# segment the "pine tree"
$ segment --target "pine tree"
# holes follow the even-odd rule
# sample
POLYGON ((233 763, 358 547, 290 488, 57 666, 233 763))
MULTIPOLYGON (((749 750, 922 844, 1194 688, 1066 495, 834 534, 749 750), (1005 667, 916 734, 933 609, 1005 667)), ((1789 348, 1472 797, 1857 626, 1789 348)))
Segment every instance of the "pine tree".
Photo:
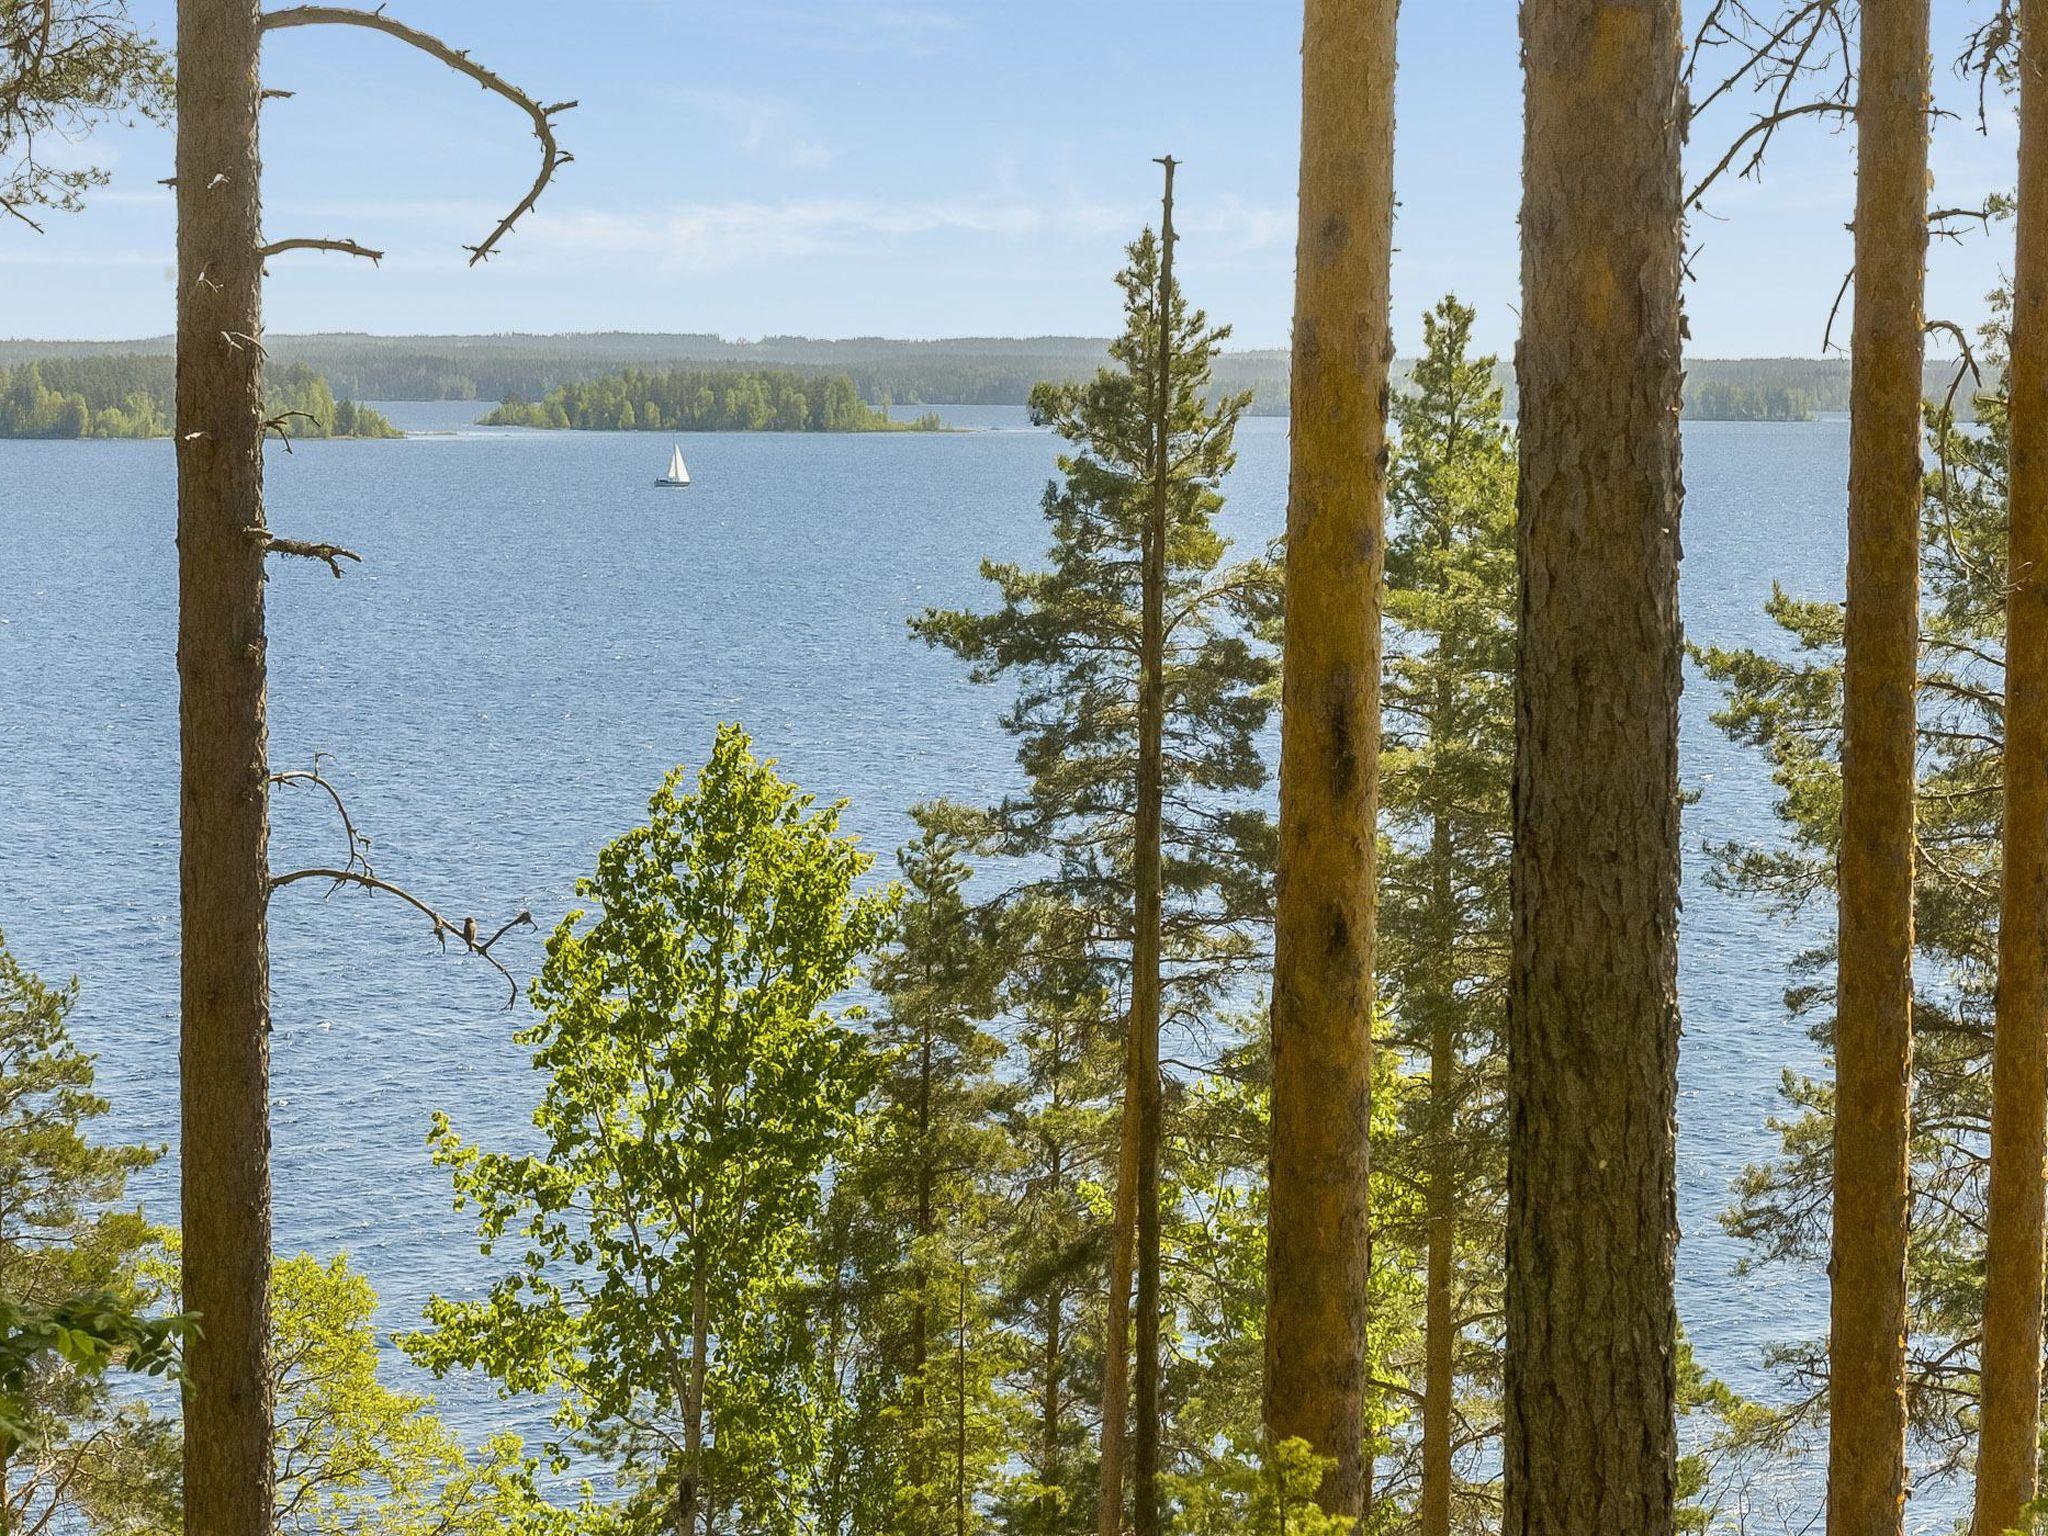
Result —
POLYGON ((1855 215, 1847 602, 1845 611, 1835 1090, 1840 1112, 1834 1120, 1827 1532, 1831 1536, 1878 1536, 1903 1530, 1907 1425, 1906 1382, 1912 1012, 1913 891, 1922 387, 1930 100, 1929 0, 1864 0, 1857 71, 1857 199, 1855 215))
POLYGON ((1279 823, 1271 1029, 1273 1056, 1265 1435, 1272 1444, 1300 1438, 1331 1468, 1319 1498, 1324 1512, 1354 1518, 1364 1515, 1372 1476, 1364 1461, 1370 1241, 1370 1147, 1380 651, 1393 214, 1395 0, 1307 0, 1302 41, 1302 126, 1293 351, 1279 823))
MULTIPOLYGON (((1155 1325, 1156 1276, 1136 1235, 1154 1221, 1138 1194, 1149 1162, 1145 1108, 1157 1097, 1153 1021, 1189 1017, 1256 957, 1255 926, 1265 907, 1272 829, 1253 798, 1267 778, 1256 738, 1268 715, 1272 662, 1252 637, 1274 599, 1271 573, 1261 563, 1224 567, 1228 544, 1216 531, 1217 483, 1233 462, 1232 435, 1249 397, 1206 398, 1212 362, 1225 336, 1164 277, 1161 242, 1149 231, 1132 245, 1122 274, 1126 328, 1111 347, 1112 365, 1084 384, 1041 384, 1033 393, 1033 416, 1072 445, 1043 503, 1054 539, 1047 570, 984 563, 1002 601, 992 613, 930 611, 913 622, 915 632, 969 661, 976 682, 1015 676, 1019 697, 1005 718, 1030 788, 990 812, 989 839, 998 852, 1046 860, 1052 872, 1030 884, 1093 916, 1090 947, 1120 971, 1130 1000, 1117 1209, 1113 1212, 1104 1397, 1102 1526, 1110 1525, 1121 1503, 1126 1275, 1138 1269, 1138 1396, 1157 1366, 1143 1340, 1155 1325), (1166 518, 1159 546, 1157 682, 1148 685, 1144 572, 1148 523, 1163 488, 1166 518), (1150 924, 1140 920, 1141 873, 1155 861, 1162 877, 1157 970, 1140 962, 1150 924), (1159 699, 1162 726, 1156 775, 1150 770, 1138 705, 1150 692, 1159 699), (1154 431, 1163 384, 1165 433, 1154 431), (1156 809, 1158 839, 1140 835, 1156 809)), ((1133 1466, 1142 1482, 1158 1418, 1141 1404, 1133 1466)), ((1144 1498, 1136 1516, 1141 1530, 1156 1517, 1144 1498)))
POLYGON ((1680 831, 1677 772, 1681 656, 1677 582, 1680 519, 1682 28, 1678 0, 1530 0, 1522 9, 1525 85, 1522 330, 1517 372, 1519 634, 1508 1026, 1509 1163, 1505 1301, 1505 1536, 1561 1536, 1598 1530, 1665 1536, 1675 1523, 1677 922, 1680 831))
POLYGON ((1988 1193, 1981 1431, 1972 1528, 1986 1533, 2013 1529, 2040 1492, 2044 1234, 2048 1227, 2048 931, 2048 413, 2048 144, 2048 14, 2037 0, 2027 0, 2021 20, 2018 64, 2021 140, 2008 390, 2009 506, 2003 845, 1988 1193))
POLYGON ((1441 1536, 1497 1518, 1497 1497, 1457 1475, 1483 1448, 1499 1406, 1499 1316, 1505 1179, 1504 1054, 1515 603, 1514 524, 1516 465, 1493 358, 1468 356, 1474 311, 1449 297, 1424 317, 1425 349, 1395 407, 1386 603, 1391 635, 1383 696, 1381 963, 1383 1034, 1421 1080, 1408 1097, 1408 1121, 1389 1153, 1400 1173, 1423 1193, 1420 1231, 1380 1220, 1375 1231, 1416 1254, 1425 1284, 1417 1521, 1421 1536, 1441 1536))

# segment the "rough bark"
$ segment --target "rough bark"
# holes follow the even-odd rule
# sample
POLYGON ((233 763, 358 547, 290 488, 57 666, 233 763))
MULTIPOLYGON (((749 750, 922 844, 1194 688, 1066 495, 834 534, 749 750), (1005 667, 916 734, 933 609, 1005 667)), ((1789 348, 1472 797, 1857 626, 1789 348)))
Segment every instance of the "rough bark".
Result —
POLYGON ((1132 1451, 1132 1529, 1136 1536, 1159 1536, 1161 1165, 1162 1127, 1161 1062, 1163 887, 1163 752, 1165 717, 1165 598, 1171 462, 1174 159, 1162 159, 1164 175, 1155 343, 1151 502, 1142 537, 1138 763, 1134 835, 1134 925, 1131 1026, 1133 1087, 1136 1092, 1136 1210, 1137 1232, 1132 1451))
POLYGON ((1927 0, 1865 0, 1861 24, 1848 535, 1839 896, 1827 1529, 1831 1536, 1878 1536, 1903 1529, 1906 1414, 1905 1375, 1913 873, 1923 322, 1928 161, 1929 11, 1927 0))
POLYGON ((184 1403, 184 1527, 189 1536, 271 1536, 273 1489, 267 1297, 271 1240, 268 1124, 266 648, 263 595, 262 486, 258 16, 255 0, 187 0, 178 7, 176 195, 178 217, 176 398, 181 784, 181 1150, 184 1305, 199 1315, 184 1403))
POLYGON ((2048 1159, 2048 78, 2048 3, 2026 0, 2022 16, 2020 65, 2020 160, 2008 388, 2010 549, 2006 665, 2004 845, 1994 1046, 1980 1434, 1972 1529, 1991 1536, 2020 1526, 2022 1511, 2038 1494, 2044 1252, 2044 1159, 2048 1159))
POLYGON ((1521 579, 1508 1048, 1510 1105, 1504 1406, 1505 1536, 1665 1535, 1674 1529, 1676 955, 1679 837, 1676 728, 1682 651, 1677 595, 1680 458, 1681 24, 1678 0, 1527 0, 1522 15, 1526 80, 1517 552, 1521 579))
POLYGON ((1123 1525, 1125 1454, 1129 1408, 1129 1380, 1131 1287, 1135 1255, 1139 1124, 1135 1029, 1127 1029, 1122 1113, 1115 1184, 1105 1318, 1098 1496, 1098 1536, 1119 1536, 1123 1525))
POLYGON ((1273 1441, 1300 1438, 1333 1463, 1318 1497, 1330 1512, 1361 1516, 1369 1473, 1364 1454, 1374 854, 1378 775, 1381 587, 1384 557, 1396 11, 1394 0, 1306 0, 1303 48, 1303 108, 1287 543, 1278 873, 1272 1023, 1273 1066, 1265 1418, 1273 1441))

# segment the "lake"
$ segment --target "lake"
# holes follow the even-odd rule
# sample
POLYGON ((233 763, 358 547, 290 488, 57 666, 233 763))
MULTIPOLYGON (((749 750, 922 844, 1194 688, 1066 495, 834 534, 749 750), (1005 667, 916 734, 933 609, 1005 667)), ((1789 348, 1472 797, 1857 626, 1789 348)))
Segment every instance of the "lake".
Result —
MULTIPOLYGON (((304 442, 269 456, 270 522, 281 534, 341 542, 365 557, 341 582, 309 561, 271 561, 272 758, 280 769, 323 759, 374 844, 378 871, 489 927, 526 905, 550 927, 603 840, 637 823, 665 769, 702 760, 718 720, 740 720, 806 789, 850 802, 846 819, 884 860, 909 831, 908 805, 937 795, 986 803, 1015 781, 999 691, 970 686, 959 663, 908 639, 904 620, 929 605, 981 604, 980 558, 1033 559, 1045 544, 1038 507, 1056 444, 1008 407, 948 410, 962 433, 834 436, 700 434, 685 439, 694 486, 656 490, 669 442, 659 435, 507 432, 468 428, 477 404, 386 405, 415 436, 392 442, 304 442)), ((85 984, 74 1026, 115 1106, 109 1135, 169 1144, 177 1110, 176 714, 173 452, 169 442, 0 442, 0 926, 25 965, 85 984)), ((389 1326, 409 1326, 430 1290, 470 1292, 485 1272, 423 1141, 435 1109, 486 1142, 518 1136, 534 1090, 497 974, 438 950, 421 921, 395 903, 305 884, 280 893, 273 907, 276 1221, 280 1249, 349 1250, 383 1293, 389 1326)), ((1813 1048, 1780 1004, 1790 961, 1814 936, 1706 887, 1702 842, 1773 835, 1768 772, 1711 727, 1714 691, 1690 677, 1682 716, 1688 853, 1682 945, 1681 1314, 1704 1364, 1742 1390, 1767 1392, 1761 1348, 1825 1328, 1823 1277, 1776 1270, 1736 1277, 1737 1250, 1714 1222, 1737 1170, 1770 1151, 1780 1069, 1815 1065, 1813 1048)), ((1799 424, 1687 423, 1683 610, 1690 637, 1717 644, 1777 643, 1761 608, 1775 578, 1804 596, 1840 595, 1848 428, 1838 420, 1799 424)), ((1286 422, 1246 421, 1223 525, 1245 551, 1261 547, 1284 523, 1286 422)), ((339 832, 310 795, 282 793, 274 809, 276 868, 332 860, 339 832)), ((465 1430, 535 1424, 475 1382, 447 1382, 439 1395, 465 1430)), ((153 1214, 175 1217, 174 1160, 140 1182, 153 1214)), ((537 964, 538 937, 518 934, 499 947, 518 972, 537 964)), ((1943 1499, 1914 1505, 1929 1524, 1943 1499)))

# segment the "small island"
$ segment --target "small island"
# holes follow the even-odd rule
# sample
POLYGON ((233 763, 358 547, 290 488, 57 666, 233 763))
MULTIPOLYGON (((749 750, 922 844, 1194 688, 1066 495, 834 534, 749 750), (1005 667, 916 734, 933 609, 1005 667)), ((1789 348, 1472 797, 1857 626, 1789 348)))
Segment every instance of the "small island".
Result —
MULTIPOLYGON (((142 439, 170 436, 174 413, 175 361, 168 355, 122 354, 118 355, 43 359, 0 369, 0 438, 59 439, 104 438, 142 439)), ((326 380, 303 362, 267 370, 265 413, 289 438, 398 438, 404 435, 380 411, 354 400, 336 400, 326 380)))
POLYGON ((1690 420, 1742 422, 1803 422, 1813 420, 1813 400, 1804 390, 1781 384, 1719 380, 1709 380, 1687 387, 1682 416, 1690 420))
POLYGON ((943 431, 943 426, 935 412, 901 423, 862 399, 852 379, 845 374, 825 375, 794 369, 704 369, 630 371, 562 385, 535 403, 510 397, 483 419, 482 425, 558 429, 667 431, 818 432, 943 431))

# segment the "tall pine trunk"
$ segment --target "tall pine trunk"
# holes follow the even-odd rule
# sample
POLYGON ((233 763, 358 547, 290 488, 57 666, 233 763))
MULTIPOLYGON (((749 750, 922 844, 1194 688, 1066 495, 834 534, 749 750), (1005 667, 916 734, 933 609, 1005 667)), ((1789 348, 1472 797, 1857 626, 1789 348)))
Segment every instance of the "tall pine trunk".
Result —
MULTIPOLYGON (((1441 968, 1425 1005, 1430 1023, 1428 1168, 1426 1193, 1424 1383, 1422 1413, 1422 1478, 1418 1508, 1419 1536, 1449 1536, 1451 1521, 1452 1439, 1457 1333, 1454 1286, 1457 1224, 1457 1151, 1454 1130, 1459 1069, 1454 1028, 1457 927, 1452 878, 1453 851, 1447 823, 1439 816, 1433 826, 1431 853, 1433 928, 1441 968)), ((1432 730, 1441 729, 1448 716, 1449 701, 1440 690, 1432 730)))
POLYGON ((1680 464, 1681 21, 1678 0, 1527 0, 1522 15, 1526 83, 1517 549, 1521 577, 1508 1050, 1510 1104, 1504 1407, 1505 1536, 1669 1535, 1676 1489, 1674 1260, 1678 858, 1677 719, 1682 654, 1677 589, 1680 464))
POLYGON ((1115 1184, 1105 1320, 1100 1440, 1098 1536, 1120 1536, 1123 1525, 1125 1453, 1129 1415, 1129 1386, 1131 1291, 1136 1242, 1139 1070, 1137 1064, 1138 1037, 1134 1008, 1125 1043, 1123 1097, 1115 1184))
POLYGON ((178 670, 180 679, 181 1103, 183 1302, 200 1320, 188 1350, 184 1418, 184 1527, 189 1536, 271 1536, 273 1492, 267 1298, 271 1241, 268 1128, 266 645, 263 594, 258 19, 256 0, 181 0, 178 10, 176 191, 177 257, 178 670))
POLYGON ((2044 1247, 2044 1158, 2048 1158, 2048 78, 2048 4, 2026 0, 2021 25, 2019 186, 2008 387, 2010 549, 2006 665, 2004 840, 1994 1052, 1980 1433, 1973 1529, 1992 1536, 2015 1527, 2038 1492, 2044 1247))
POLYGON ((1131 1062, 1137 1127, 1136 1197, 1137 1243, 1132 1454, 1134 1536, 1159 1536, 1161 1169, 1162 1123, 1161 1066, 1163 879, 1163 757, 1165 710, 1165 596, 1171 472, 1171 405, 1173 398, 1173 189, 1175 162, 1169 155, 1162 160, 1164 176, 1153 367, 1156 393, 1152 411, 1152 484, 1141 549, 1141 625, 1134 875, 1136 921, 1133 950, 1131 1062))
POLYGON ((1303 108, 1287 543, 1278 873, 1272 1018, 1273 1061, 1265 1424, 1273 1442, 1298 1437, 1334 1463, 1318 1495, 1325 1510, 1356 1517, 1364 1512, 1370 1471, 1364 1454, 1372 979, 1388 380, 1396 0, 1306 0, 1303 45, 1303 108))
POLYGON ((1879 1536, 1904 1529, 1906 1257, 1908 1242, 1915 760, 1923 325, 1930 88, 1928 0, 1865 0, 1861 23, 1845 652, 1839 905, 1827 1528, 1830 1536, 1879 1536))

